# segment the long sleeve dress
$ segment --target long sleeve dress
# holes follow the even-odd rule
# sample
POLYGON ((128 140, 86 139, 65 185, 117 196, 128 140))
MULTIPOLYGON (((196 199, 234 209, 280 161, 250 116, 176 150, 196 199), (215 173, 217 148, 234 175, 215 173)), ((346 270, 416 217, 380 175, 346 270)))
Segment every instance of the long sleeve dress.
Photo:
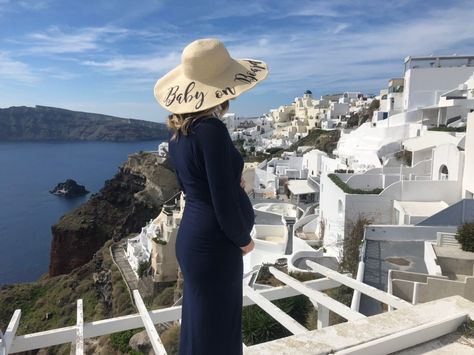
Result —
POLYGON ((250 233, 254 223, 255 217, 252 205, 245 191, 239 184, 244 163, 240 153, 233 144, 225 124, 217 116, 192 122, 188 136, 182 135, 176 140, 168 140, 169 145, 168 152, 179 182, 185 194, 186 201, 176 240, 176 256, 184 278, 179 355, 242 355, 242 291, 243 259, 241 247, 251 243, 250 233))

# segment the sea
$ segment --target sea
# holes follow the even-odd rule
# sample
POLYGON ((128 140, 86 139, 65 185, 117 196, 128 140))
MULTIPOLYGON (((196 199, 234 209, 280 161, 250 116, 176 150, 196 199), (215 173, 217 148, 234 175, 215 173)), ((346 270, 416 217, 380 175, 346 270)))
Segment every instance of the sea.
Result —
POLYGON ((154 140, 128 143, 104 142, 17 142, 11 143, 0 142, 0 285, 35 281, 42 275, 48 272, 52 237, 51 226, 57 222, 61 216, 69 212, 88 200, 91 194, 98 192, 104 185, 105 180, 112 178, 117 171, 119 166, 127 160, 128 155, 136 152, 156 150, 162 140, 154 140), (49 193, 50 189, 69 178, 74 179, 78 184, 83 185, 91 192, 87 195, 72 199, 67 199, 49 193))

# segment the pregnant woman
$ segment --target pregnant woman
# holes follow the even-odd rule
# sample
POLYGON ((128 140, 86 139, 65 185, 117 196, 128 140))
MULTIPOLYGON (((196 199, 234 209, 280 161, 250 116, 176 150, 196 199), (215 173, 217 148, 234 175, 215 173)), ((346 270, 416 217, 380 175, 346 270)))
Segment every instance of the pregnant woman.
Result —
POLYGON ((222 117, 229 107, 229 100, 252 88, 268 75, 267 65, 260 60, 231 58, 223 43, 216 39, 200 39, 189 44, 183 51, 180 64, 157 81, 154 91, 157 102, 172 113, 168 118, 167 124, 170 129, 169 144, 169 157, 174 166, 179 183, 185 195, 186 201, 176 240, 176 256, 184 278, 179 355, 242 355, 242 296, 243 256, 255 247, 250 234, 254 221, 253 207, 242 185, 242 171, 244 163, 242 157, 233 144, 222 117))

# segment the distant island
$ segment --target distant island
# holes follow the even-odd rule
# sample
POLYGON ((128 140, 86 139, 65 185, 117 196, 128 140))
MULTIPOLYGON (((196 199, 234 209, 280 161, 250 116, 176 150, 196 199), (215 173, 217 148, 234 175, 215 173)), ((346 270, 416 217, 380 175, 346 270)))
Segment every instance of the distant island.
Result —
POLYGON ((62 183, 58 183, 56 187, 52 190, 50 190, 50 193, 56 195, 65 197, 70 198, 81 196, 89 193, 89 192, 85 187, 85 186, 77 184, 76 180, 71 179, 67 179, 66 181, 62 183))
POLYGON ((21 107, 0 108, 0 141, 114 141, 118 142, 166 139, 168 131, 166 124, 134 119, 128 119, 99 114, 74 111, 58 108, 37 105, 33 107, 19 106, 21 107))

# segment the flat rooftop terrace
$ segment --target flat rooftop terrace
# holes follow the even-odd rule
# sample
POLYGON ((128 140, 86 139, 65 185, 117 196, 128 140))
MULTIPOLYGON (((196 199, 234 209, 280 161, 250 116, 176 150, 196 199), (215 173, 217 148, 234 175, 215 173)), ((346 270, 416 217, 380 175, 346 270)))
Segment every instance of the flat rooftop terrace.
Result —
POLYGON ((474 317, 474 303, 458 296, 447 298, 418 305, 414 307, 406 308, 340 324, 252 346, 244 350, 245 355, 277 355, 356 354, 390 354, 417 345, 419 352, 404 352, 404 354, 426 354, 434 345, 433 341, 449 341, 442 346, 457 350, 453 354, 474 354, 474 347, 469 345, 457 342, 457 337, 441 339, 441 337, 455 332, 461 323, 459 317, 465 319, 474 317), (441 331, 441 324, 444 324, 446 332, 441 331), (446 324, 451 323, 451 327, 446 324))

